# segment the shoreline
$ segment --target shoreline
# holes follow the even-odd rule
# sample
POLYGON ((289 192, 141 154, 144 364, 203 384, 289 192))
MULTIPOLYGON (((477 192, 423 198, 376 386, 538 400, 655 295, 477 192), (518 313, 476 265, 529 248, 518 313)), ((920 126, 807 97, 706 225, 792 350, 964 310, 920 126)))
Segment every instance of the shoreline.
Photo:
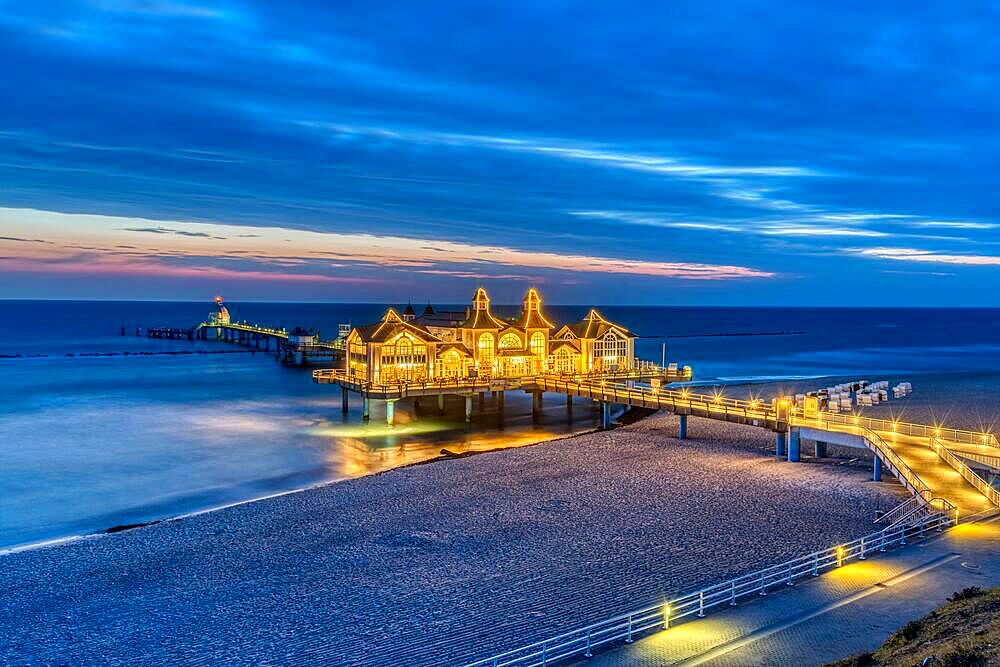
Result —
POLYGON ((101 656, 129 662, 216 660, 223 655, 238 655, 241 665, 283 660, 346 661, 359 665, 459 663, 482 655, 516 635, 522 643, 670 595, 850 539, 869 529, 871 516, 898 503, 899 485, 870 483, 862 469, 833 465, 786 465, 767 451, 770 439, 761 429, 693 419, 687 441, 674 439, 677 419, 665 413, 636 414, 618 428, 540 441, 491 456, 441 457, 435 467, 414 463, 365 476, 271 496, 266 503, 253 500, 192 513, 105 540, 89 538, 7 555, 0 582, 11 595, 0 603, 0 617, 31 619, 7 624, 7 658, 14 663, 26 655, 52 662, 101 656), (426 622, 456 628, 428 645, 426 622), (153 631, 135 637, 136 622, 153 631), (44 587, 43 582, 65 581, 58 590, 44 587))
MULTIPOLYGON (((444 446, 438 455, 423 460, 410 462, 358 476, 327 480, 304 486, 255 497, 212 506, 197 510, 136 523, 115 525, 95 532, 70 535, 4 547, 0 547, 0 558, 13 554, 55 547, 87 540, 92 540, 162 524, 173 522, 284 496, 319 489, 353 480, 379 476, 393 471, 440 462, 466 458, 488 453, 533 447, 598 432, 598 427, 531 442, 463 452, 451 452, 444 446)), ((634 423, 653 415, 656 411, 640 408, 633 408, 623 412, 613 424, 613 429, 634 423)))

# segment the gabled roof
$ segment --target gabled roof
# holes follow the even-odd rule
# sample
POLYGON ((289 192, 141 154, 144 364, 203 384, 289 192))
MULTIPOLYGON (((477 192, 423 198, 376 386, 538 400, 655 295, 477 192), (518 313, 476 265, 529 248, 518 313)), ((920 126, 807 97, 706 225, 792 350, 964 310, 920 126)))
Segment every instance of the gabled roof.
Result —
POLYGON ((407 332, 423 342, 440 342, 439 338, 431 333, 422 325, 412 322, 405 321, 390 307, 381 322, 355 328, 363 342, 383 343, 395 337, 400 333, 407 332))
POLYGON ((596 309, 591 309, 585 317, 576 323, 566 325, 557 332, 560 333, 567 329, 574 335, 579 338, 593 339, 598 338, 606 334, 609 330, 613 329, 627 337, 636 337, 629 330, 622 326, 611 322, 600 315, 596 309))
POLYGON ((542 301, 540 296, 534 288, 530 288, 524 297, 522 314, 517 324, 523 329, 551 329, 555 326, 543 316, 541 312, 541 305, 542 301))
POLYGON ((500 337, 508 333, 512 333, 522 340, 524 339, 525 332, 517 326, 513 324, 507 324, 499 333, 500 337))
POLYGON ((472 355, 468 348, 463 343, 457 342, 446 342, 438 348, 437 355, 439 357, 451 350, 456 350, 464 356, 468 356, 471 357, 472 355))
POLYGON ((574 340, 550 340, 549 350, 550 354, 554 353, 563 348, 567 348, 572 352, 576 354, 580 354, 579 343, 574 340))

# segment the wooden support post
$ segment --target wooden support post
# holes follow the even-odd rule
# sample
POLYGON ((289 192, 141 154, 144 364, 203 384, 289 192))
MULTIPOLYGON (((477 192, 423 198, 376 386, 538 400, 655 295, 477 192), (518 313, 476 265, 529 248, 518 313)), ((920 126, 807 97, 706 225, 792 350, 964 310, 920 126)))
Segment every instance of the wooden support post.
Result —
POLYGON ((786 434, 783 432, 775 432, 775 455, 779 457, 786 457, 786 434))
POLYGON ((498 411, 502 413, 504 409, 505 399, 505 393, 502 389, 496 392, 497 407, 498 411))
POLYGON ((472 416, 472 396, 468 394, 465 398, 465 422, 471 422, 472 416))
POLYGON ((687 421, 688 415, 682 414, 678 416, 679 425, 678 423, 678 439, 683 440, 687 439, 687 421))
POLYGON ((602 430, 606 430, 610 429, 611 425, 611 403, 601 401, 602 421, 602 430))
POLYGON ((346 387, 342 387, 342 413, 346 415, 349 411, 349 401, 348 390, 346 387))
POLYGON ((394 410, 395 400, 386 400, 386 422, 388 426, 394 426, 394 410))
POLYGON ((879 456, 876 454, 874 458, 873 465, 873 481, 877 482, 881 481, 882 475, 882 462, 879 456))
POLYGON ((363 421, 370 421, 370 400, 367 394, 363 394, 363 413, 362 415, 363 421))
POLYGON ((440 393, 437 397, 438 414, 443 416, 445 409, 445 395, 440 393))
POLYGON ((533 418, 537 419, 541 416, 542 412, 542 396, 543 392, 539 391, 535 391, 532 395, 532 414, 533 418))

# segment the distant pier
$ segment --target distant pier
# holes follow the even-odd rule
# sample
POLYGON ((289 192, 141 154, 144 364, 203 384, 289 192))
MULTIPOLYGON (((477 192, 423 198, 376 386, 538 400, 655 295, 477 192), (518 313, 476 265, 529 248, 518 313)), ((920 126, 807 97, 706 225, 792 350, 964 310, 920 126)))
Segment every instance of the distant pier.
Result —
MULTIPOLYGON (((299 366, 320 365, 338 365, 343 363, 346 348, 344 338, 349 328, 341 324, 339 338, 331 340, 322 340, 318 332, 297 327, 291 331, 244 322, 233 321, 228 308, 220 297, 215 297, 215 307, 206 320, 190 328, 160 327, 150 327, 145 331, 148 338, 179 340, 214 340, 239 345, 254 351, 273 352, 276 360, 282 364, 299 366)), ((125 326, 121 333, 125 336, 125 326)))

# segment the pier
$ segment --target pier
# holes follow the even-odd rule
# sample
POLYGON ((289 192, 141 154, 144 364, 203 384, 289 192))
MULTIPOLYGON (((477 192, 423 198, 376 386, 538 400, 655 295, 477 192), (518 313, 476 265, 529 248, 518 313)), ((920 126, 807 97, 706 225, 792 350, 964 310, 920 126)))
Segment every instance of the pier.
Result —
POLYGON ((317 332, 296 326, 292 331, 250 323, 233 321, 229 309, 219 295, 215 299, 215 307, 206 320, 188 329, 167 327, 152 327, 147 329, 147 336, 151 338, 181 340, 214 340, 238 345, 255 351, 274 352, 275 360, 283 364, 299 366, 320 365, 336 365, 343 362, 346 348, 344 338, 350 327, 341 324, 339 337, 332 340, 322 340, 317 332))

